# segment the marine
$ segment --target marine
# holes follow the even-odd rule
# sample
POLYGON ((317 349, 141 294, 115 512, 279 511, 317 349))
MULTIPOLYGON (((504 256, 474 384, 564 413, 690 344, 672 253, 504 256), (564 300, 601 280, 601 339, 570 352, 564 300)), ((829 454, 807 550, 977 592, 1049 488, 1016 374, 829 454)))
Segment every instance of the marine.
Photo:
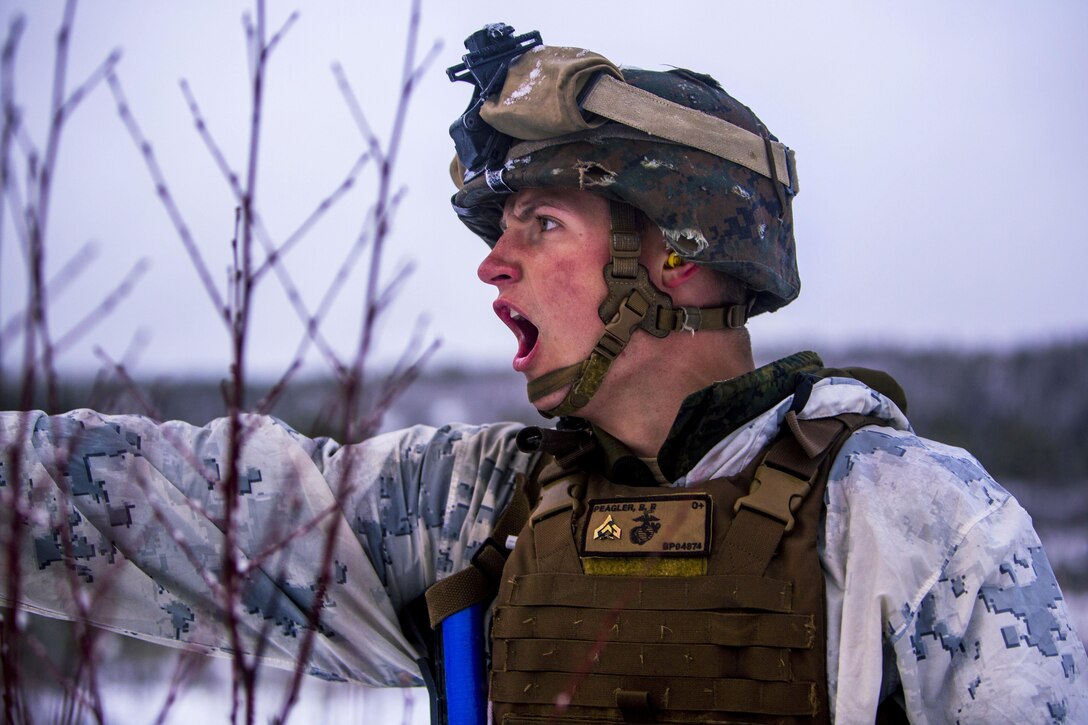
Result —
MULTIPOLYGON (((710 76, 692 71, 624 69, 587 50, 546 45, 498 24, 471 35, 464 63, 450 74, 474 84, 469 109, 455 121, 454 212, 491 247, 477 274, 497 291, 493 309, 518 340, 513 366, 526 377, 530 401, 557 426, 416 426, 351 445, 304 437, 279 420, 251 415, 239 459, 230 461, 226 421, 202 427, 80 410, 57 416, 18 411, 0 417, 4 486, 28 483, 3 525, 26 530, 18 596, 5 589, 4 603, 69 618, 78 598, 93 624, 160 642, 215 651, 241 645, 273 665, 291 668, 311 632, 306 669, 315 676, 370 685, 421 685, 433 651, 413 637, 402 616, 426 595, 441 643, 452 615, 490 611, 490 654, 483 707, 470 716, 504 722, 872 722, 879 716, 922 722, 1088 722, 1085 653, 1029 516, 969 453, 914 435, 899 386, 873 370, 827 370, 815 352, 801 352, 756 369, 748 331, 750 318, 784 308, 799 294, 791 202, 800 190, 794 153, 710 76), (232 464, 243 474, 235 542, 249 563, 239 629, 230 629, 214 576, 226 540, 219 524, 227 501, 217 472, 232 464), (329 573, 313 571, 329 535, 336 543, 329 573), (324 592, 316 625, 309 615, 318 588, 324 592), (468 600, 445 594, 469 581, 468 600)), ((445 718, 463 713, 446 700, 445 718)))

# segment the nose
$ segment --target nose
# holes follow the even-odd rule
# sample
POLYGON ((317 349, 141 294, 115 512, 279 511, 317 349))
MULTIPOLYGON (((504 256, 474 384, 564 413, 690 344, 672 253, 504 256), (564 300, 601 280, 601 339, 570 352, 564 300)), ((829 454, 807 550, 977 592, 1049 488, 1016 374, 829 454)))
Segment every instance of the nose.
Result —
POLYGON ((499 239, 491 250, 478 267, 477 273, 480 280, 487 284, 498 286, 520 279, 520 267, 510 258, 509 249, 510 244, 507 231, 499 239))

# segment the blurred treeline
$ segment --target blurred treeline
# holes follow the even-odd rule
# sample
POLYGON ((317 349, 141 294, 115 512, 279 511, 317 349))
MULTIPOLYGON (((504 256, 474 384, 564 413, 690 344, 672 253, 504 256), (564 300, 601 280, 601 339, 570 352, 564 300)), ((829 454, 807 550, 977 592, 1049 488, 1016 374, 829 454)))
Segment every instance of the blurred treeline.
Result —
MULTIPOLYGON (((1043 485, 1065 486, 1088 478, 1088 448, 1083 439, 1088 427, 1088 339, 1000 351, 972 351, 872 346, 818 350, 829 367, 857 365, 885 370, 895 377, 908 393, 910 419, 919 435, 969 449, 997 478, 1028 479, 1043 485)), ((543 421, 526 402, 522 378, 508 369, 431 368, 407 388, 385 414, 381 428, 387 430, 419 423, 437 425, 452 421, 476 423, 500 420, 515 420, 535 424, 543 421)), ((162 419, 180 419, 201 424, 224 413, 220 380, 172 377, 142 381, 135 386, 113 380, 66 380, 59 389, 59 409, 91 407, 103 412, 151 414, 162 419)), ((290 384, 271 412, 308 436, 327 435, 340 428, 336 385, 324 379, 300 379, 290 384)), ((19 407, 9 384, 0 391, 0 404, 5 409, 19 407)), ((761 363, 793 350, 763 350, 759 356, 761 363)), ((265 386, 254 385, 249 396, 253 404, 265 393, 265 386)))
POLYGON ((968 449, 999 479, 1012 478, 1064 485, 1088 478, 1088 446, 1084 443, 1088 425, 1088 338, 1041 346, 1023 347, 1007 351, 972 352, 948 350, 914 350, 880 347, 861 348, 823 353, 828 366, 858 365, 882 369, 892 374, 907 391, 910 419, 918 435, 968 449))

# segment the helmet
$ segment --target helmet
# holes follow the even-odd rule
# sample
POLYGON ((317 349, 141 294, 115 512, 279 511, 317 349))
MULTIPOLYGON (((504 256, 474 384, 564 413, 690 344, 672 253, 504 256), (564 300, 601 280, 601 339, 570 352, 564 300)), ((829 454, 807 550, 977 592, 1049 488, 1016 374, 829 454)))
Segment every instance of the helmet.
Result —
MULTIPOLYGON (((580 49, 535 46, 512 63, 502 91, 484 105, 483 116, 494 127, 506 131, 512 144, 503 158, 493 160, 484 168, 466 169, 457 157, 450 171, 459 187, 451 202, 463 223, 492 246, 500 236, 499 221, 505 195, 523 188, 559 187, 590 190, 643 211, 664 233, 667 244, 685 259, 723 272, 745 283, 752 296, 751 314, 776 310, 796 298, 799 289, 790 201, 798 190, 791 151, 785 150, 785 163, 770 164, 769 176, 702 149, 614 121, 581 112, 590 118, 582 129, 543 138, 547 130, 503 117, 503 113, 526 102, 534 93, 550 105, 563 94, 576 100, 597 78, 586 79, 586 69, 580 69, 582 88, 563 88, 564 63, 592 61, 588 67, 600 76, 622 76, 623 84, 638 91, 634 101, 652 105, 663 99, 728 123, 692 132, 707 137, 739 129, 753 136, 768 150, 783 148, 750 109, 729 96, 711 76, 680 69, 659 72, 630 68, 618 69, 600 56, 580 49), (544 82, 549 76, 561 78, 551 85, 544 82)), ((534 109, 521 115, 540 117, 541 111, 534 109)), ((761 162, 773 155, 758 149, 761 162)), ((543 114, 557 115, 546 107, 543 114)))
POLYGON ((660 338, 674 331, 742 327, 749 315, 778 309, 794 299, 799 292, 790 203, 798 188, 792 152, 776 140, 750 110, 728 95, 712 77, 681 69, 659 72, 620 68, 586 49, 541 46, 538 32, 515 37, 511 27, 495 23, 469 37, 464 64, 447 69, 452 80, 472 80, 476 87, 468 109, 450 128, 458 151, 450 172, 459 188, 451 203, 463 222, 490 245, 497 243, 505 197, 521 189, 557 187, 593 191, 611 200, 610 262, 603 270, 608 292, 598 311, 606 329, 588 359, 545 374, 529 382, 529 397, 534 401, 569 385, 565 401, 544 415, 573 415, 594 396, 610 366, 639 327, 660 338), (661 229, 667 244, 684 259, 726 273, 746 285, 746 301, 717 308, 674 307, 671 297, 650 283, 646 269, 638 262, 640 241, 633 209, 640 210, 661 229))

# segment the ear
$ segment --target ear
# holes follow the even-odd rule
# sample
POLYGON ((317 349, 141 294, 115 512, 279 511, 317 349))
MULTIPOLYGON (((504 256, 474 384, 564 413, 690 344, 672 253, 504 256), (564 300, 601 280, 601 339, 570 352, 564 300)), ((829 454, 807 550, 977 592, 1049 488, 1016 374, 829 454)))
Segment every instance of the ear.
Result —
POLYGON ((701 269, 698 265, 685 260, 675 267, 671 267, 663 264, 662 275, 662 286, 666 289, 675 289, 686 283, 694 278, 700 273, 701 269))

